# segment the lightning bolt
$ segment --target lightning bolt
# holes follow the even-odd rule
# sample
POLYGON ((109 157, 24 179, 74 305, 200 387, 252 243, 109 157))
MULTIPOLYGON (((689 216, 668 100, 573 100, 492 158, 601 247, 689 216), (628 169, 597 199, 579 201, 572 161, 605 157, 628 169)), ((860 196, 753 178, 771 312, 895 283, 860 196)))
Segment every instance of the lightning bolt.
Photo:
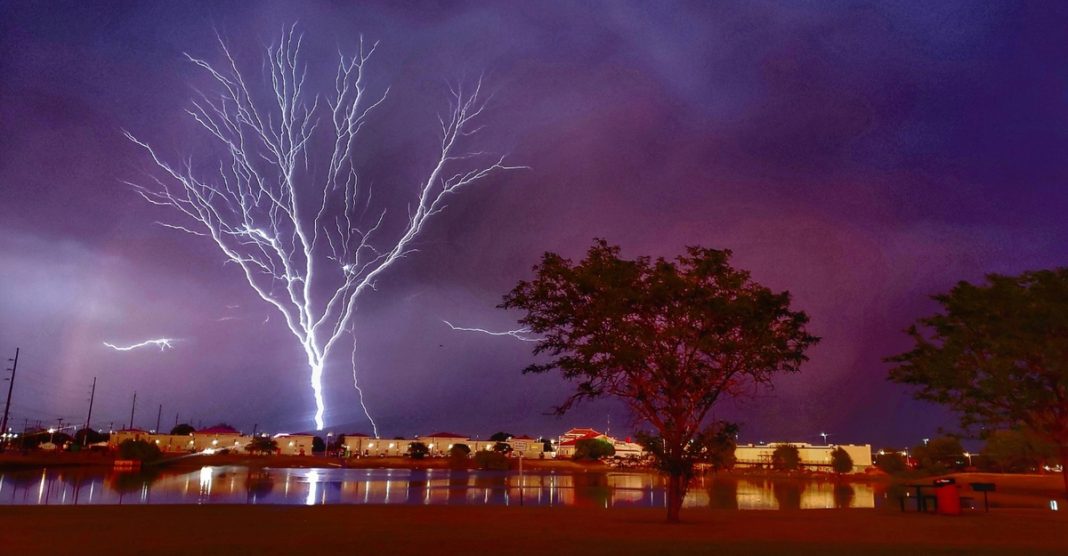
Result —
POLYGON ((183 222, 160 222, 164 227, 212 241, 229 262, 239 267, 246 282, 263 301, 275 308, 305 355, 315 406, 315 428, 324 429, 323 371, 328 358, 353 321, 358 298, 374 288, 382 274, 410 253, 430 220, 445 209, 450 196, 493 175, 526 167, 506 165, 504 156, 471 149, 468 142, 482 129, 480 120, 488 99, 480 77, 473 87, 451 86, 448 109, 441 114, 428 173, 412 189, 418 192, 401 227, 386 223, 386 210, 373 207, 373 189, 361 182, 353 153, 358 135, 371 114, 387 100, 388 87, 380 94, 367 90, 365 68, 378 44, 366 48, 361 38, 358 51, 351 56, 340 55, 332 90, 323 95, 307 89, 302 39, 293 26, 282 30, 279 40, 267 48, 262 79, 248 79, 225 42, 219 38, 223 62, 218 65, 186 53, 185 57, 215 82, 217 90, 194 98, 186 112, 219 147, 222 159, 199 165, 187 158, 176 164, 164 160, 150 144, 125 131, 126 138, 143 148, 160 172, 147 178, 148 185, 127 182, 147 203, 172 209, 183 222), (251 83, 266 83, 265 95, 250 93, 251 83), (217 173, 201 173, 200 167, 218 168, 217 173), (318 173, 307 172, 309 166, 323 169, 318 173))
POLYGON ((540 342, 544 340, 538 338, 533 338, 526 336, 532 332, 529 328, 522 328, 513 330, 496 332, 480 328, 457 327, 445 319, 441 320, 453 330, 480 333, 492 336, 509 336, 524 342, 540 342))
POLYGON ((103 344, 108 347, 117 351, 129 351, 140 348, 154 345, 159 347, 161 352, 174 348, 173 343, 177 341, 176 339, 162 338, 158 339, 147 340, 142 342, 126 346, 120 346, 105 341, 103 344))
POLYGON ((354 387, 358 393, 359 403, 365 415, 371 424, 375 438, 379 438, 379 434, 377 425, 369 412, 367 407, 364 402, 363 389, 358 385, 356 359, 357 343, 354 330, 352 330, 353 340, 353 346, 351 354, 352 375, 354 387))

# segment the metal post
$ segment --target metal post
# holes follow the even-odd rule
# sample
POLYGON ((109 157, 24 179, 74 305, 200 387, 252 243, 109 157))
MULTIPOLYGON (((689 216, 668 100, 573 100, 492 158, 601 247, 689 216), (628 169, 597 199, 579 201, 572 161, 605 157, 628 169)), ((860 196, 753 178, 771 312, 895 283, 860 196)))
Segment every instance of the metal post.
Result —
POLYGON ((95 395, 96 377, 94 377, 91 391, 91 395, 89 403, 89 407, 86 420, 85 429, 85 434, 83 438, 83 446, 87 446, 89 436, 91 429, 90 427, 92 411, 95 395))
POLYGON ((162 413, 162 403, 161 405, 160 403, 157 417, 157 421, 155 429, 156 434, 160 434, 160 421, 162 413))
POLYGON ((15 376, 20 349, 17 346, 12 368, 10 369, 11 373, 6 403, 2 421, 0 421, 0 433, 6 433, 7 431, 8 418, 15 376))
POLYGON ((133 429, 134 414, 136 406, 136 399, 137 393, 134 391, 130 419, 128 429, 133 429))

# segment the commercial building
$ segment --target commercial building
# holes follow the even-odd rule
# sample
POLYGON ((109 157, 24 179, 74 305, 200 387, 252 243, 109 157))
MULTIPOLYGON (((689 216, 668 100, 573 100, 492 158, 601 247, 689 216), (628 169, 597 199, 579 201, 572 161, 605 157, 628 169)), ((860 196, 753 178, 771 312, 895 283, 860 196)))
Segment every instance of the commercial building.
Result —
POLYGON ((853 463, 853 472, 862 472, 873 465, 871 448, 869 444, 862 445, 844 444, 838 445, 813 445, 806 443, 774 442, 772 443, 755 445, 751 444, 737 446, 735 453, 736 466, 743 467, 758 467, 770 468, 772 464, 772 457, 776 448, 783 445, 791 445, 797 447, 802 468, 815 471, 831 471, 831 454, 836 449, 841 448, 849 455, 853 463))

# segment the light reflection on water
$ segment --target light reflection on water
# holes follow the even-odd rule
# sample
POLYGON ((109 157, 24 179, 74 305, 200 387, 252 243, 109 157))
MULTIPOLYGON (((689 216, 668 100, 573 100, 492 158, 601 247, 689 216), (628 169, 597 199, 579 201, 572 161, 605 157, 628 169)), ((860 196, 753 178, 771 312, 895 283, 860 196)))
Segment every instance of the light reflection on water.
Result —
MULTIPOLYGON (((665 482, 658 474, 644 472, 524 473, 492 471, 377 469, 253 469, 237 466, 207 467, 195 471, 122 473, 67 469, 0 472, 0 504, 25 505, 119 504, 288 504, 292 505, 359 504, 462 505, 476 504, 601 507, 664 507, 666 503, 665 482)), ((884 496, 881 485, 797 479, 767 479, 723 475, 696 478, 687 495, 684 506, 747 510, 834 508, 872 508, 884 496)))

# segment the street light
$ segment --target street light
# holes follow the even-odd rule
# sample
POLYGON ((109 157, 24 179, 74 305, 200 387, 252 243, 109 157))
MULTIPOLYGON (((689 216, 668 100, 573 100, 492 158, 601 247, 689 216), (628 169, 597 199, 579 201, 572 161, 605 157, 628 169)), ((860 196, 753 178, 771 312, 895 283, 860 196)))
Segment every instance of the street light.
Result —
POLYGON ((827 438, 832 434, 828 433, 822 432, 818 434, 823 437, 824 445, 827 445, 827 438))

